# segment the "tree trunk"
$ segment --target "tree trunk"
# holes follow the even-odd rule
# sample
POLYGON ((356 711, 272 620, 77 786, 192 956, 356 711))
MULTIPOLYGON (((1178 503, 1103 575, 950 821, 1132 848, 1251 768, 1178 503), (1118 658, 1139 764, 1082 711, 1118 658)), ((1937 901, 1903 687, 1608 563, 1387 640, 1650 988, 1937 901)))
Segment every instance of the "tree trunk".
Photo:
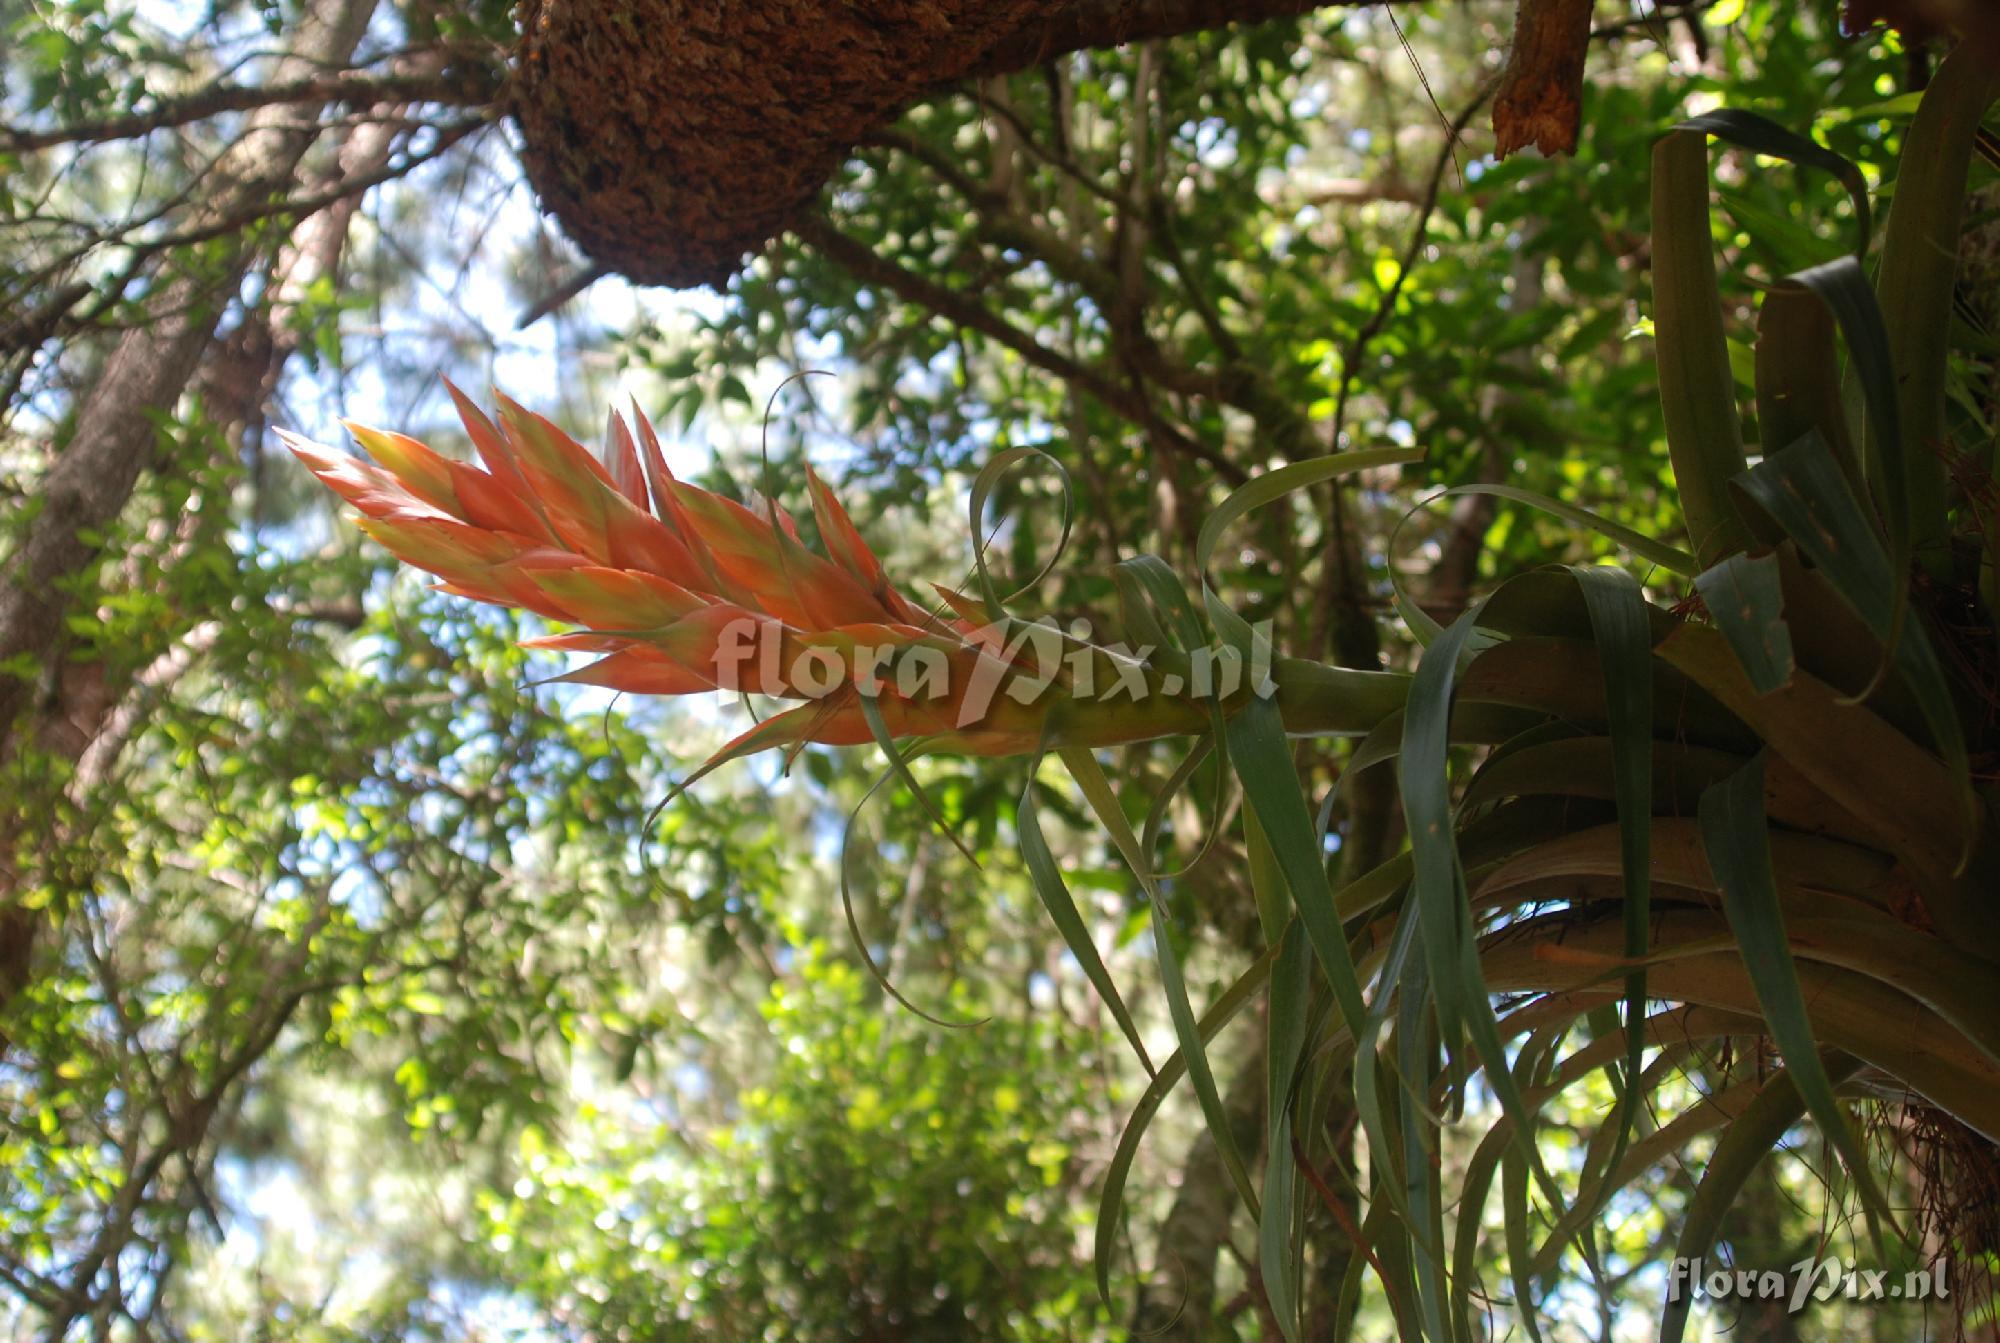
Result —
MULTIPOLYGON (((1167 1343, 1193 1343, 1209 1337, 1215 1304, 1217 1270, 1238 1198, 1214 1138, 1204 1128, 1190 1144, 1178 1193, 1160 1232, 1152 1272, 1141 1292, 1132 1323, 1132 1335, 1167 1343)), ((1253 1160, 1264 1139, 1263 1099, 1266 1088, 1262 1046, 1248 1055, 1223 1100, 1231 1132, 1247 1163, 1253 1160)))
MULTIPOLYGON (((222 311, 249 272, 256 252, 241 234, 224 253, 157 281, 148 322, 121 335, 72 420, 73 431, 36 490, 39 510, 0 567, 0 663, 15 658, 39 668, 38 674, 0 676, 0 763, 19 768, 30 748, 75 763, 109 722, 129 680, 96 661, 73 663, 61 658, 64 622, 73 601, 72 587, 99 556, 99 536, 116 521, 153 457, 156 416, 171 414, 203 363, 222 311)), ((184 227, 220 226, 286 192, 319 132, 311 117, 285 106, 249 114, 243 132, 211 169, 213 185, 184 227)), ((0 1007, 27 979, 39 914, 13 904, 23 863, 49 832, 53 799, 16 784, 0 823, 0 1007)), ((273 64, 272 80, 296 79, 349 61, 372 16, 377 0, 321 0, 301 17, 292 53, 273 64)), ((229 362, 253 354, 259 400, 282 340, 266 325, 263 336, 207 365, 206 390, 228 392, 229 362)), ((340 212, 334 220, 312 220, 307 227, 330 230, 317 250, 335 255, 349 215, 340 212)), ((243 396, 224 396, 224 412, 245 413, 243 396)), ((248 339, 259 327, 254 316, 238 329, 248 339)))
MULTIPOLYGON (((203 269, 192 265, 157 286, 149 323, 123 334, 75 416, 73 434, 44 478, 37 493, 41 509, 0 571, 0 663, 25 654, 50 659, 68 603, 59 585, 86 569, 97 550, 80 532, 104 527, 117 517, 150 459, 156 431, 152 416, 171 413, 191 377, 225 307, 252 261, 247 243, 238 242, 224 259, 203 269)), ((260 207, 288 187, 319 129, 297 109, 277 107, 250 115, 245 133, 215 164, 206 205, 188 215, 183 229, 196 230, 260 207)), ((375 8, 375 0, 323 0, 301 17, 294 53, 278 61, 272 79, 293 79, 349 60, 375 8)), ((15 728, 36 687, 28 680, 10 677, 0 683, 0 729, 15 728)))

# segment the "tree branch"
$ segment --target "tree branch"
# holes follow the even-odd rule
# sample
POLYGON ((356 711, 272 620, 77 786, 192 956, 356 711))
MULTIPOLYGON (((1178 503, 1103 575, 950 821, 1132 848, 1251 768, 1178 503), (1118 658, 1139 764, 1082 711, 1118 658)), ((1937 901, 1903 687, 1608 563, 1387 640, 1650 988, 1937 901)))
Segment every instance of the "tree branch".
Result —
POLYGON ((533 303, 515 322, 515 330, 524 330, 567 304, 610 273, 608 266, 590 264, 582 267, 563 279, 551 290, 533 303))
MULTIPOLYGON (((1029 363, 1067 381, 1137 425, 1159 424, 1159 414, 1139 394, 1119 386, 1101 373, 1043 345, 977 301, 908 270, 841 232, 822 216, 813 215, 794 226, 794 234, 864 282, 880 286, 946 320, 986 336, 1014 351, 1029 363)), ((1176 446, 1209 464, 1222 478, 1239 485, 1249 478, 1243 468, 1212 447, 1180 431, 1168 428, 1176 446)))
MULTIPOLYGON (((0 661, 30 653, 38 664, 51 658, 70 597, 67 581, 87 567, 97 550, 87 537, 119 513, 154 453, 158 416, 172 412, 213 334, 220 309, 211 297, 239 282, 255 252, 245 238, 202 267, 158 281, 147 309, 158 319, 124 334, 74 413, 70 438, 47 471, 39 492, 41 508, 0 563, 0 661)), ((290 183, 319 130, 266 111, 252 118, 252 125, 214 166, 212 186, 190 230, 264 209, 273 194, 290 183)), ((318 0, 295 27, 298 45, 282 64, 293 71, 348 60, 367 28, 377 0, 318 0)), ((0 755, 4 755, 8 732, 37 693, 43 676, 16 671, 0 680, 0 755)), ((9 811, 0 811, 0 833, 21 819, 9 811)))
POLYGON ((490 66, 471 61, 436 74, 370 76, 350 70, 263 85, 218 84, 182 97, 155 100, 150 106, 123 116, 41 130, 0 127, 0 152, 31 152, 68 144, 87 144, 142 137, 158 130, 183 126, 221 114, 277 106, 338 104, 352 106, 422 103, 456 106, 481 106, 493 102, 502 86, 502 75, 490 66))
MULTIPOLYGON (((1079 50, 1111 47, 1154 38, 1163 38, 1239 24, 1252 24, 1297 17, 1327 6, 1324 0, 1153 0, 1135 5, 1131 0, 1075 0, 1043 22, 1027 24, 991 48, 971 72, 975 77, 1005 74, 1037 66, 1058 55, 1079 50)), ((1341 7, 1350 6, 1355 0, 1338 0, 1341 7)))
POLYGON ((359 196, 377 186, 401 178, 423 164, 437 158, 467 136, 491 123, 489 116, 477 116, 433 128, 437 136, 433 144, 419 151, 407 153, 399 160, 338 181, 322 189, 299 196, 252 202, 197 227, 130 244, 141 256, 221 238, 268 218, 287 216, 302 220, 333 205, 359 196))
POLYGON ((1438 202, 1447 168, 1453 163, 1455 151, 1468 125, 1497 89, 1498 80, 1490 80, 1481 86, 1449 125, 1447 137, 1434 162, 1426 184, 1419 211, 1402 255, 1395 280, 1388 286, 1369 319, 1355 332, 1342 355, 1340 380, 1327 450, 1337 451, 1356 372, 1368 346, 1387 324, 1426 240, 1429 224, 1438 202))

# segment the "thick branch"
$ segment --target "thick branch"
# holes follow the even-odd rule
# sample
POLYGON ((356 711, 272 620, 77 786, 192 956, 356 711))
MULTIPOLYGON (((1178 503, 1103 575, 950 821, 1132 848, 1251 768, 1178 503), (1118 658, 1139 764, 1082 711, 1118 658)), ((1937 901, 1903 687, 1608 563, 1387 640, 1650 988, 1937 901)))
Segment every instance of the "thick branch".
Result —
POLYGON ((516 320, 515 330, 524 330, 569 303, 598 281, 610 274, 609 268, 601 265, 587 265, 580 268, 561 281, 535 302, 516 320))
POLYGON ((852 149, 912 105, 988 76, 1039 66, 1063 52, 1299 16, 1321 6, 1320 0, 926 0, 924 23, 875 23, 867 6, 809 6, 811 23, 772 6, 686 6, 651 0, 630 9, 556 0, 522 0, 522 36, 507 102, 520 132, 523 165, 543 204, 590 259, 643 284, 721 286, 754 253, 810 212, 821 188, 852 149))
POLYGON ((1111 47, 1154 38, 1164 38, 1236 24, 1251 24, 1300 16, 1328 6, 1324 0, 1151 0, 1137 5, 1128 0, 1076 0, 1042 22, 1026 24, 987 52, 972 72, 976 76, 999 75, 1037 66, 1052 58, 1073 51, 1111 47))
POLYGON ((93 292, 91 284, 75 281, 61 287, 37 308, 0 324, 0 353, 36 349, 53 334, 66 316, 93 292))

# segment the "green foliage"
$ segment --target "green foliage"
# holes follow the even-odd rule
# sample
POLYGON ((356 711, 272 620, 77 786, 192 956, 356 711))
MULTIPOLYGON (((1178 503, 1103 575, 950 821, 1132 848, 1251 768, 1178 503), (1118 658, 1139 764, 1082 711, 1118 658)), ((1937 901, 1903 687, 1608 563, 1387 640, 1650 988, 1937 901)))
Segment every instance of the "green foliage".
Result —
POLYGON ((731 1123, 696 1137, 667 1114, 647 1124, 596 1122, 589 1106, 557 1132, 531 1127, 521 1135, 512 1190, 479 1199, 493 1272, 506 1279, 526 1263, 540 1269, 515 1287, 550 1302, 577 1326, 615 1337, 1010 1339, 1070 1339, 1098 1336, 1087 1271, 1072 1252, 1085 1223, 1074 1198, 1084 1166, 1070 1139, 1091 1093, 1047 1017, 998 1018, 982 1031, 941 1031, 867 1010, 866 979, 817 942, 791 946, 792 970, 760 1007, 776 1053, 763 1083, 740 1093, 731 1123))
MULTIPOLYGON (((1941 1195, 1895 1148, 1938 1116, 1877 1099, 1891 1077, 1993 1132, 1989 807, 1991 566, 1991 307, 1908 238, 1985 238, 1990 168, 1944 161, 1895 38, 1837 39, 1831 5, 1729 4, 1679 17, 1603 4, 1577 157, 1488 161, 1479 118, 1448 162, 1437 122, 1472 103, 1512 4, 1397 6, 1424 87, 1383 11, 1334 8, 1302 20, 1085 55, 925 102, 844 166, 826 201, 830 225, 958 301, 941 312, 784 241, 721 294, 674 305, 614 288, 520 334, 502 330, 568 263, 524 218, 500 135, 363 197, 341 261, 289 293, 269 268, 219 298, 225 333, 272 316, 279 396, 248 420, 207 382, 155 417, 157 457, 85 569, 63 579, 62 648, 4 669, 32 691, 37 732, 7 744, 5 914, 32 916, 32 975, 0 1005, 0 1318, 16 1333, 240 1337, 1113 1338, 1171 1320, 1173 1337, 1624 1336, 1657 1318, 1668 1245, 1788 1265, 1810 1250, 1867 1256, 1826 1133, 1900 1205, 1941 1195), (540 626, 426 593, 358 547, 261 443, 260 416, 317 428, 337 409, 423 434, 447 413, 433 370, 517 386, 569 426, 597 424, 614 378, 738 478, 768 443, 771 489, 797 500, 810 455, 896 571, 975 591, 963 505, 976 492, 989 515, 994 596, 1049 567, 1016 606, 1180 652, 1270 619, 1290 696, 1187 741, 1043 763, 907 761, 970 866, 901 779, 877 792, 847 842, 852 940, 834 855, 881 763, 865 748, 731 767, 652 818, 678 771, 747 719, 536 685, 562 666, 515 644, 540 626), (1828 273, 1864 230, 1851 181, 1684 138, 1657 242, 1646 159, 1661 130, 1715 104, 1757 111, 1855 165, 1888 220, 1857 272, 1828 273), (1762 751, 1771 884, 1749 891, 1703 858, 1700 802, 1762 751), (1878 295, 1899 398, 1893 434, 1856 337, 1857 278, 1878 295), (1649 297, 1674 278, 1699 291, 1700 382, 1662 375, 1691 311, 1649 297), (910 1003, 980 1029, 933 1029, 860 971, 864 955, 910 1003), (1669 407, 1731 432, 1691 454, 1669 407), (1697 495, 1722 514, 1725 545, 1684 516, 1697 495), (983 474, 1032 449, 1060 469, 983 474), (1349 735, 1283 735, 1303 711, 1349 735), (1749 922, 1762 975, 1731 950, 1749 922)), ((237 115, 80 152, 0 154, 0 308, 30 314, 83 283, 43 346, 0 352, 0 555, 45 514, 45 478, 123 326, 142 321, 166 261, 118 240, 166 234, 237 115)), ((244 82, 297 5, 226 4, 172 32, 152 5, 5 9, 0 106, 12 126, 93 122, 226 78, 244 82)), ((451 41, 454 62, 508 39, 508 5, 380 7, 365 60, 451 41)), ((1800 1321, 1808 1336, 1914 1336, 1921 1318, 1833 1302, 1800 1321)), ((305 236, 284 216, 252 225, 260 259, 305 236)), ((225 239, 163 254, 212 267, 225 239)), ((310 170, 336 167, 334 112, 310 170)))

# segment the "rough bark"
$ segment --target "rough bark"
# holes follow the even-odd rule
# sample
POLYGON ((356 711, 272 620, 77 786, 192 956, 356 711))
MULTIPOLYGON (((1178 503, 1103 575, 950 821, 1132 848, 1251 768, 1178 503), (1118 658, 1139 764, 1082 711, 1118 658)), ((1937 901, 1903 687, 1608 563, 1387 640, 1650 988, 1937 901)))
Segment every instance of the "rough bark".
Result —
POLYGON ((1574 152, 1581 126, 1581 96, 1595 0, 1520 0, 1513 43, 1493 112, 1497 156, 1504 157, 1531 144, 1546 154, 1574 152))
POLYGON ((881 0, 841 7, 796 0, 746 4, 656 2, 611 8, 591 0, 530 0, 524 5, 513 101, 528 175, 548 209, 591 258, 639 281, 681 286, 724 283, 748 251, 774 235, 817 195, 850 147, 938 81, 963 77, 983 52, 1046 5, 1044 0, 881 0))

